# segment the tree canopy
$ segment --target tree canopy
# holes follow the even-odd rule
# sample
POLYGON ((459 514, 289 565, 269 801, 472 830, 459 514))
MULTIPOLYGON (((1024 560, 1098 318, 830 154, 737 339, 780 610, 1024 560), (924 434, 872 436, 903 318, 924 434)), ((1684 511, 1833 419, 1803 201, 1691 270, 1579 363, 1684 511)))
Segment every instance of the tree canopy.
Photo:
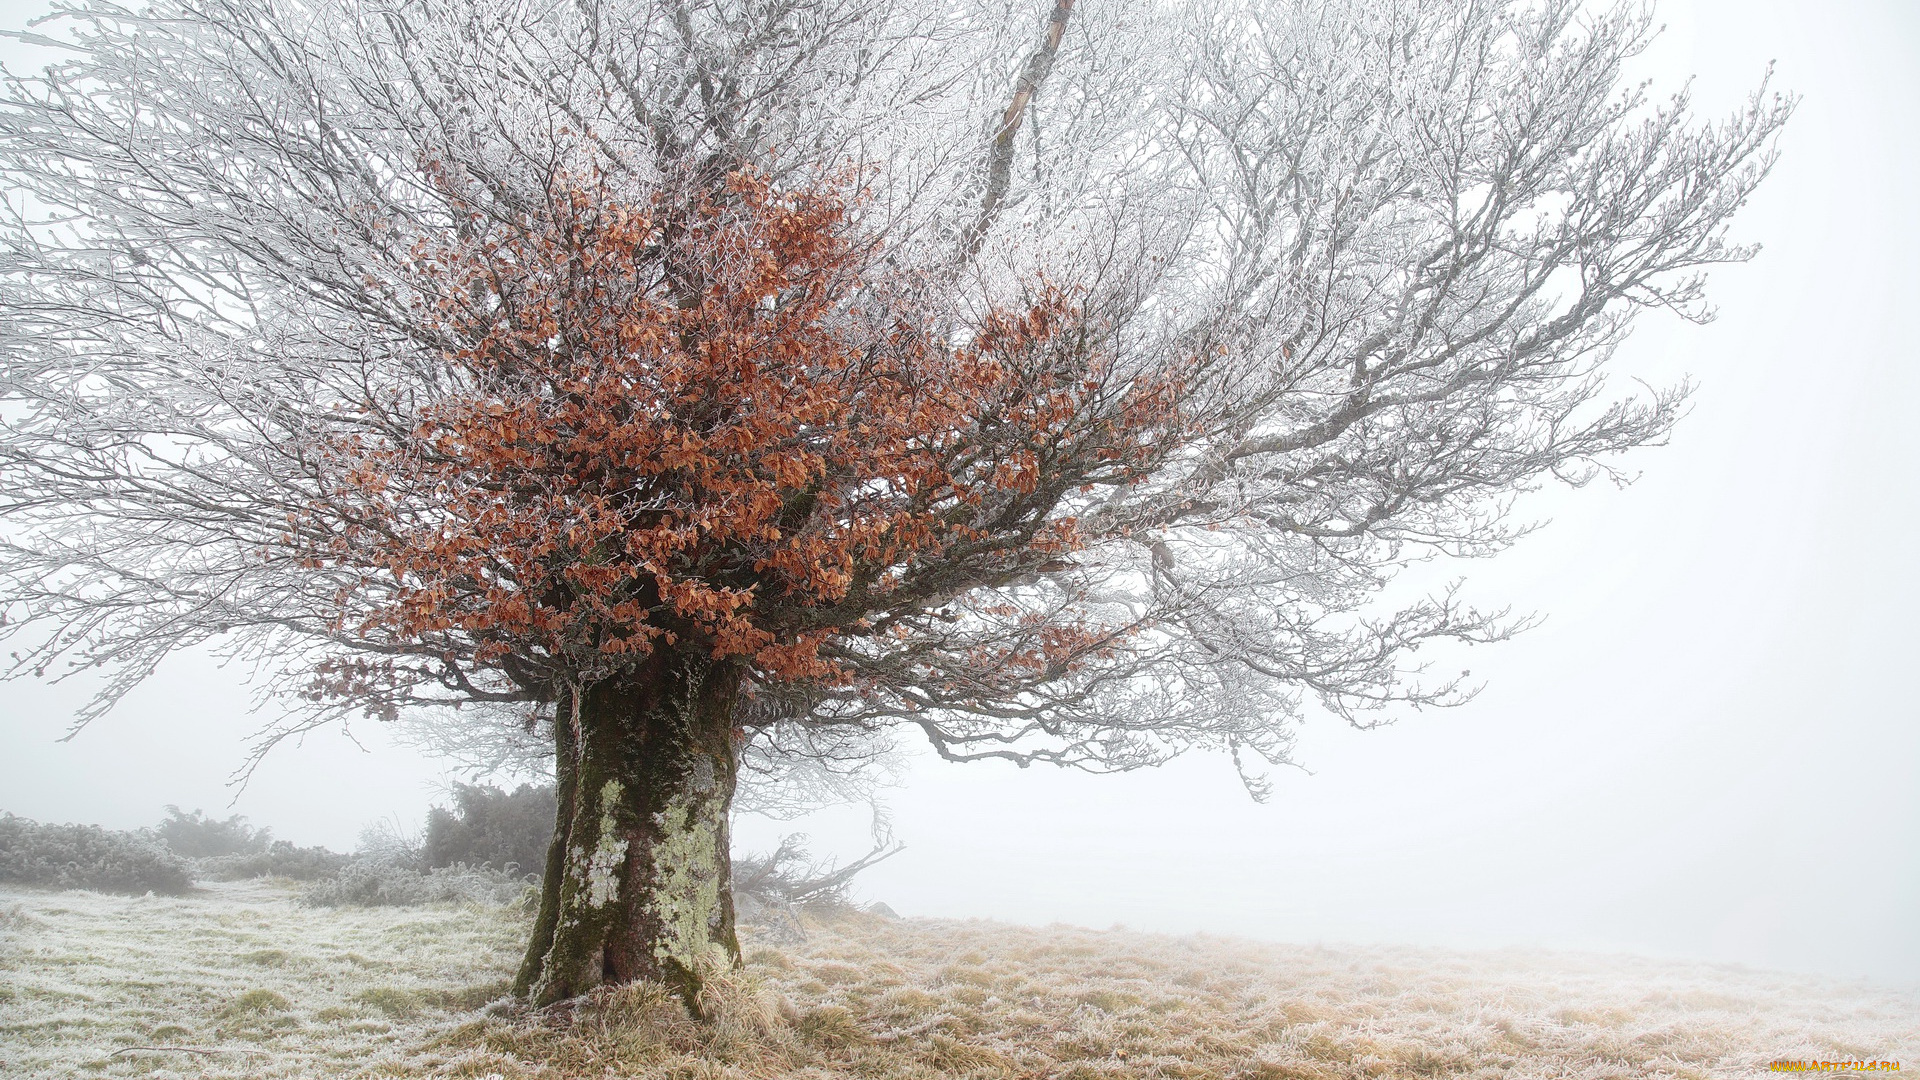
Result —
MULTIPOLYGON (((988 313, 960 346, 937 339, 917 305, 897 303, 886 283, 866 283, 872 248, 843 234, 846 210, 829 196, 775 194, 766 181, 735 172, 724 183, 725 204, 704 193, 680 210, 662 195, 637 208, 563 177, 528 221, 494 237, 479 211, 466 211, 466 241, 418 255, 419 326, 443 340, 441 383, 431 395, 410 381, 374 386, 344 409, 355 417, 320 448, 314 498, 285 539, 313 568, 350 575, 338 598, 335 630, 402 655, 436 647, 460 660, 412 670, 399 660, 329 668, 323 695, 361 698, 432 673, 457 694, 513 697, 598 680, 658 647, 693 648, 710 662, 742 657, 764 683, 858 684, 857 655, 835 638, 906 636, 900 621, 974 587, 1010 584, 1086 543, 1074 518, 1053 513, 1065 493, 1131 485, 1180 445, 1176 374, 1120 373, 1066 293, 1046 286, 1023 311, 988 313), (476 684, 468 672, 492 667, 508 681, 476 684)), ((1020 674, 1061 673, 1135 628, 1032 621, 975 663, 1020 674)))
MULTIPOLYGON (((1459 679, 1425 677, 1414 653, 1429 642, 1497 639, 1512 627, 1443 593, 1404 601, 1384 589, 1411 558, 1490 555, 1511 543, 1516 492, 1612 472, 1612 454, 1661 440, 1678 416, 1686 386, 1619 396, 1604 374, 1636 313, 1653 307, 1704 320, 1702 270, 1750 254, 1725 229, 1767 168, 1792 102, 1762 93, 1718 123, 1620 82, 1654 25, 1641 5, 1235 0, 1137 5, 889 0, 401 0, 161 0, 137 10, 93 2, 62 10, 62 58, 0 99, 0 169, 14 189, 0 226, 0 595, 19 673, 103 669, 94 717, 173 652, 208 643, 271 667, 271 686, 305 695, 281 733, 342 717, 440 709, 456 728, 545 732, 560 754, 562 820, 549 877, 573 881, 551 911, 601 911, 612 874, 707 897, 707 864, 632 823, 667 806, 713 842, 741 762, 856 761, 891 730, 917 731, 944 757, 1129 770, 1196 747, 1229 750, 1256 792, 1255 759, 1282 762, 1306 701, 1360 723, 1387 707, 1460 701, 1459 679), (625 870, 599 863, 618 818, 625 870)), ((645 949, 617 936, 546 971, 553 994, 646 970, 645 949)), ((668 889, 611 921, 654 943, 701 937, 668 889)), ((716 942, 731 942, 730 914, 707 900, 716 942)), ((658 951, 689 972, 698 948, 658 951)))

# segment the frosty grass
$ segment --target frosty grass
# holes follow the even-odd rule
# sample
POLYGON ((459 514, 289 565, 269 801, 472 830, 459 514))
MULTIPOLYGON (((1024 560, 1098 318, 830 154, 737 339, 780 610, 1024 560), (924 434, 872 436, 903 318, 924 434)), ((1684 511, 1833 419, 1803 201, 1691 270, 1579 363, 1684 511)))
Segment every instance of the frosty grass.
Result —
POLYGON ((536 1020, 502 1002, 529 923, 515 907, 476 904, 374 909, 300 907, 284 884, 256 881, 202 885, 186 898, 132 898, 83 892, 0 891, 0 1077, 628 1077, 1203 1077, 1291 1080, 1374 1077, 1739 1077, 1764 1075, 1771 1059, 1890 1060, 1920 1070, 1920 1003, 1913 994, 1807 977, 1641 959, 1510 950, 1493 952, 1279 946, 1224 939, 850 914, 809 924, 805 940, 781 944, 748 929, 749 969, 720 990, 717 1025, 693 1026, 656 991, 632 990, 536 1020))

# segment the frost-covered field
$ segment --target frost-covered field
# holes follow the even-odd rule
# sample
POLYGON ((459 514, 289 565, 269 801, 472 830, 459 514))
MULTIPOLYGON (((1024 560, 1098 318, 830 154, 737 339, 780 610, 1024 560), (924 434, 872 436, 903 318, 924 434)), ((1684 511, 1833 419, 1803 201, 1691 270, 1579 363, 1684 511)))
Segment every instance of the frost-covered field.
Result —
POLYGON ((495 1005, 516 960, 526 917, 508 908, 308 909, 272 883, 212 884, 184 899, 128 898, 77 892, 0 892, 0 1074, 9 1077, 897 1077, 1593 1077, 1732 1077, 1762 1075, 1771 1059, 1881 1059, 1920 1069, 1920 1005, 1913 996, 1814 979, 1636 959, 1510 951, 1478 954, 1406 949, 1317 949, 1199 938, 850 915, 810 927, 806 941, 752 940, 749 970, 718 988, 715 1025, 697 1028, 663 995, 642 987, 538 1019, 495 1005))
POLYGON ((0 891, 0 1076, 351 1076, 390 1057, 404 1060, 413 1042, 453 1008, 471 1008, 503 993, 524 932, 517 918, 500 907, 310 908, 296 905, 292 888, 256 882, 203 883, 185 898, 127 897, 86 892, 0 891), (176 1051, 112 1053, 125 1047, 162 1045, 219 1050, 209 1055, 176 1051))

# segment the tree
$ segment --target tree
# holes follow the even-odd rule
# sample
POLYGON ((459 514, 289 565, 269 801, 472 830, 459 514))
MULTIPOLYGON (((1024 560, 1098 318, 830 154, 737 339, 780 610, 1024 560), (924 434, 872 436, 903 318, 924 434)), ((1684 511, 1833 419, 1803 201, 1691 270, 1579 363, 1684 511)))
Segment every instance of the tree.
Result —
POLYGON ((1671 428, 1686 387, 1614 398, 1601 375, 1636 312, 1652 306, 1703 319, 1701 269, 1749 254, 1725 240, 1726 222, 1764 174, 1791 102, 1761 95, 1719 124, 1617 85, 1652 26, 1645 8, 1338 0, 1052 7, 841 0, 686 0, 532 7, 491 0, 289 4, 276 0, 164 0, 138 13, 99 5, 68 13, 72 58, 12 87, 0 112, 0 171, 18 188, 0 244, 0 490, 7 631, 24 644, 15 672, 104 668, 94 717, 174 650, 208 642, 269 666, 306 704, 283 728, 426 709, 484 734, 510 723, 552 739, 560 802, 543 903, 519 987, 543 1003, 630 978, 672 981, 697 1013, 703 970, 736 959, 726 817, 742 762, 856 761, 891 729, 920 732, 942 756, 1123 771, 1199 747, 1228 751, 1257 795, 1256 759, 1279 764, 1306 696, 1352 722, 1465 697, 1460 679, 1423 680, 1414 653, 1427 644, 1503 637, 1514 625, 1442 595, 1384 603, 1394 571, 1422 555, 1487 556, 1512 541, 1511 498, 1548 477, 1580 484, 1671 428))

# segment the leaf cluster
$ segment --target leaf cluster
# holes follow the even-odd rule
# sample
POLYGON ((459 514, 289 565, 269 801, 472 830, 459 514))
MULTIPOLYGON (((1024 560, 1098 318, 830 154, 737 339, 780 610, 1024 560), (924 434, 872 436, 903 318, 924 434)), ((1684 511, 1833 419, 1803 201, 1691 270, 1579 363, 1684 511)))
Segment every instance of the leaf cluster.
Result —
MULTIPOLYGON (((606 676, 664 647, 748 661, 761 680, 846 684, 853 673, 821 651, 837 635, 881 633, 937 596, 1026 574, 1083 544, 1075 519, 1052 513, 1065 492, 1134 482, 1178 443, 1177 383, 1169 377, 1121 379, 1070 292, 1046 286, 1020 311, 989 311, 955 344, 884 282, 837 191, 782 191, 750 172, 733 172, 721 196, 657 191, 636 206, 608 182, 557 177, 534 209, 512 218, 468 207, 464 192, 446 196, 467 218, 457 240, 417 252, 418 326, 439 341, 448 388, 430 395, 406 385, 374 386, 331 441, 318 492, 285 539, 312 569, 347 575, 334 625, 347 635, 408 648, 443 641, 473 666, 500 668, 531 696, 606 676)), ((1072 659, 1094 636, 1067 624, 1027 638, 1001 661, 1043 671, 1072 659)), ((355 696, 372 667, 328 670, 315 693, 355 696)))

